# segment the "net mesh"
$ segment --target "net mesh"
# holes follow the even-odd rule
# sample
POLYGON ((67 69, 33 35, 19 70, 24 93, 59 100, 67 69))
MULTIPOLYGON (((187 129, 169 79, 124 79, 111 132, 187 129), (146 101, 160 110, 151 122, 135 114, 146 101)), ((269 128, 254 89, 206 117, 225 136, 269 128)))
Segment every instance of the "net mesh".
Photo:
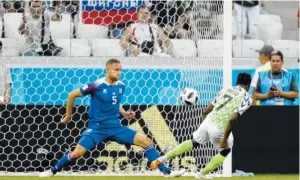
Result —
MULTIPOLYGON (((56 162, 66 153, 72 151, 86 126, 89 97, 77 99, 71 122, 66 126, 59 123, 65 112, 65 105, 68 93, 88 82, 92 82, 105 75, 105 62, 112 57, 120 59, 124 67, 121 79, 127 86, 122 103, 125 109, 135 111, 137 116, 133 121, 121 118, 121 123, 134 129, 150 138, 155 144, 157 149, 162 155, 185 140, 191 139, 193 133, 201 123, 201 112, 222 87, 223 47, 223 1, 104 1, 48 1, 29 3, 25 1, 12 1, 4 6, 2 40, 1 89, 3 95, 0 100, 4 105, 0 105, 1 112, 0 123, 0 172, 36 172, 43 171, 56 162), (199 91, 200 99, 195 106, 183 106, 179 100, 179 91, 185 87, 192 87, 199 91), (141 5, 145 7, 136 12, 141 5)), ((134 146, 120 145, 111 141, 104 141, 93 150, 63 169, 66 172, 111 173, 115 175, 133 172, 136 174, 151 171, 141 148, 134 146)), ((189 172, 194 172, 202 168, 216 152, 210 144, 206 144, 167 163, 174 169, 185 168, 189 172)), ((215 172, 222 173, 222 167, 215 172)))

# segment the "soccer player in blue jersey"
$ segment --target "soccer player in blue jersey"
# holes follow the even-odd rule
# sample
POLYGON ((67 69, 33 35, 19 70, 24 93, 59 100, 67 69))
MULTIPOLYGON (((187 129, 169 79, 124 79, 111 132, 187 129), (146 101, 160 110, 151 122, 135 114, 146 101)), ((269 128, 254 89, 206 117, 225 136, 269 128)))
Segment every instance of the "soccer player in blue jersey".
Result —
MULTIPOLYGON (((145 155, 151 163, 161 155, 156 151, 152 141, 144 135, 138 133, 134 130, 120 124, 118 117, 119 113, 129 119, 135 118, 135 113, 130 111, 126 112, 120 104, 125 88, 125 84, 120 81, 119 80, 121 74, 122 68, 120 61, 115 59, 109 59, 106 64, 106 68, 107 72, 105 77, 97 80, 93 83, 85 85, 69 94, 67 102, 66 114, 65 118, 60 123, 66 124, 70 121, 75 98, 87 95, 91 95, 91 101, 88 114, 89 116, 88 129, 84 131, 74 151, 63 156, 56 164, 56 165, 49 170, 41 173, 39 177, 49 177, 54 175, 66 165, 72 161, 83 156, 87 151, 92 149, 101 142, 109 138, 121 144, 128 144, 140 146, 145 149, 145 155)), ((185 172, 183 171, 170 171, 170 169, 163 164, 158 167, 163 174, 171 177, 180 176, 185 172)))

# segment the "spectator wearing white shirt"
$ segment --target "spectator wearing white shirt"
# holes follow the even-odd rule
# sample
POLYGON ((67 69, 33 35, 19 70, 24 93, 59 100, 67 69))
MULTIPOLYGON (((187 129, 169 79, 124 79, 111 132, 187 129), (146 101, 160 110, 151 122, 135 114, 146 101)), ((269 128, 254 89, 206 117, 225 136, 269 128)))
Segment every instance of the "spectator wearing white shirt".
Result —
POLYGON ((58 21, 61 19, 61 15, 57 12, 53 13, 44 9, 42 5, 42 1, 38 1, 32 0, 31 2, 30 0, 30 5, 29 9, 30 13, 23 16, 23 20, 20 26, 19 27, 19 31, 21 35, 25 35, 25 44, 23 48, 24 54, 24 56, 39 56, 41 55, 37 52, 43 51, 41 49, 42 44, 41 40, 42 22, 43 16, 44 18, 45 25, 44 32, 44 36, 43 43, 47 43, 50 42, 51 38, 50 29, 50 20, 53 21, 58 21))
POLYGON ((152 55, 164 56, 165 55, 160 45, 160 40, 163 45, 167 50, 167 55, 173 55, 173 47, 171 42, 169 38, 165 35, 163 31, 157 24, 149 23, 150 15, 149 10, 147 6, 141 6, 137 9, 138 15, 138 22, 131 24, 124 32, 120 40, 120 46, 124 49, 129 50, 133 56, 139 56, 143 55, 147 56, 152 55))

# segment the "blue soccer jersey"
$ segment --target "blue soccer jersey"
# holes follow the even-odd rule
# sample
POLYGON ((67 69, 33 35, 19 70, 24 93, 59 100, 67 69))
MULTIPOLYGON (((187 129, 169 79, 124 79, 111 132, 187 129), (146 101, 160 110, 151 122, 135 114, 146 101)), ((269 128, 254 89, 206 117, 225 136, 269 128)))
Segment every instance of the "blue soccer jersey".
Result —
POLYGON ((125 84, 118 80, 114 85, 109 85, 105 80, 105 78, 101 78, 93 83, 90 83, 80 88, 80 91, 83 96, 90 94, 91 96, 91 101, 88 114, 89 116, 89 123, 88 127, 91 129, 96 129, 103 128, 103 126, 108 127, 112 127, 112 126, 120 124, 120 122, 118 118, 119 114, 120 103, 125 89, 125 84))

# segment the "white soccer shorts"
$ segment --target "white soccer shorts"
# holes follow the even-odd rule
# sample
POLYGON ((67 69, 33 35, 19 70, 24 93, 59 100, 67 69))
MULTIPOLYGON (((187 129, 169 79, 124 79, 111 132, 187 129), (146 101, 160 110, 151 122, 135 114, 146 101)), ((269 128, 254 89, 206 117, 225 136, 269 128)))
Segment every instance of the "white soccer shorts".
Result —
MULTIPOLYGON (((220 143, 222 140, 224 136, 224 130, 220 130, 220 129, 213 125, 208 122, 208 119, 205 119, 203 123, 200 126, 193 134, 193 139, 199 143, 200 144, 204 144, 210 141, 219 152, 220 150, 221 152, 222 148, 220 148, 220 143)), ((233 144, 233 137, 232 133, 231 133, 228 139, 228 147, 231 148, 232 148, 233 144)))

